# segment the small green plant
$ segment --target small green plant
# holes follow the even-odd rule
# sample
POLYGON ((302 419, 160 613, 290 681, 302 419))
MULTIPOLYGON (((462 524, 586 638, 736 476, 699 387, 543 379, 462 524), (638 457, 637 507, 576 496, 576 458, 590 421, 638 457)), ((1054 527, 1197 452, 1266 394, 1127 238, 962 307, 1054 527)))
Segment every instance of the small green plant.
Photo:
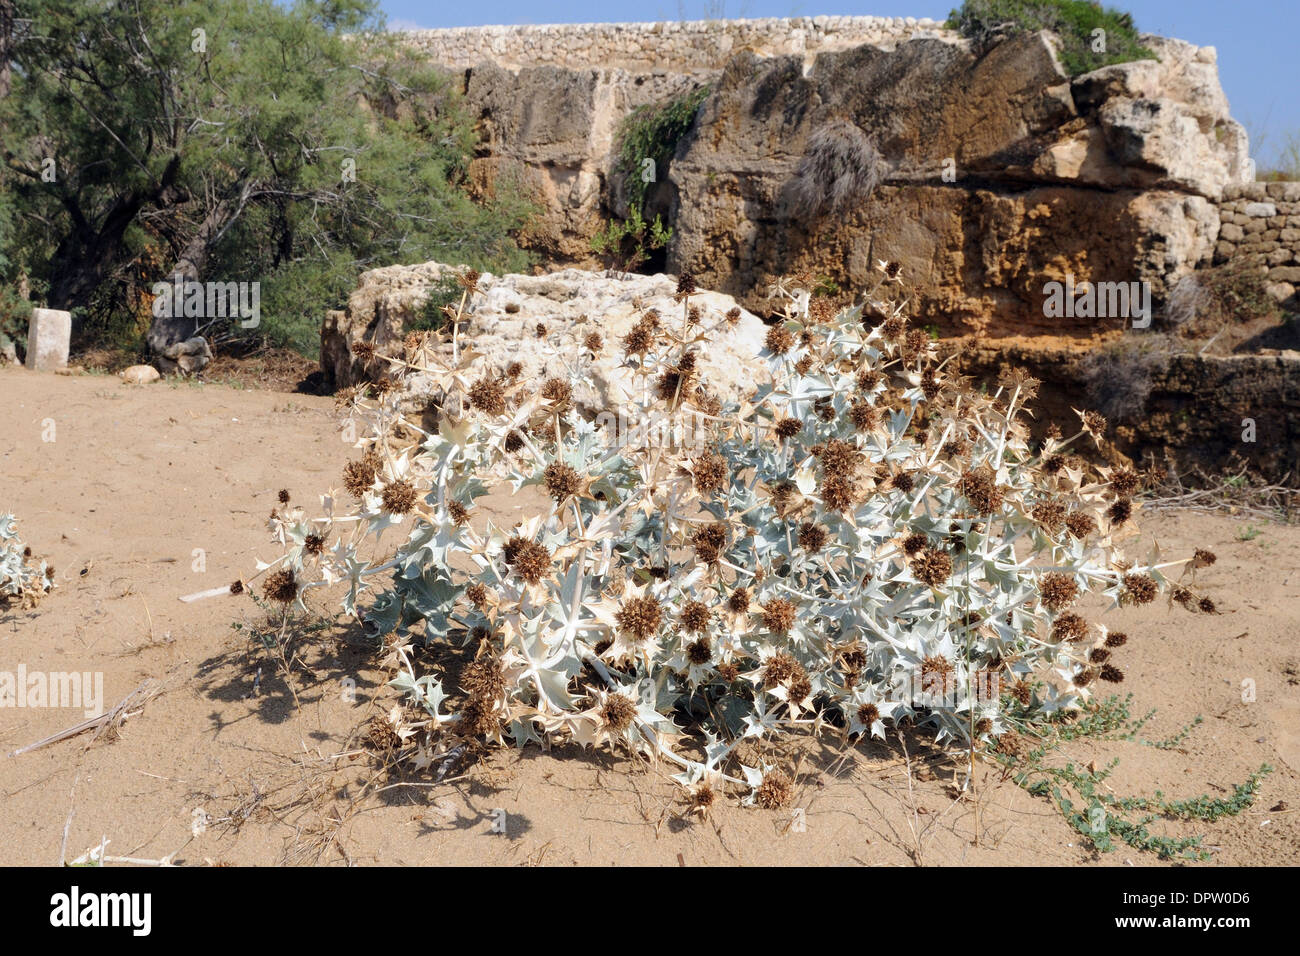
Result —
POLYGON ((628 218, 621 220, 609 220, 605 229, 591 238, 591 248, 606 260, 610 267, 621 272, 634 271, 649 260, 651 252, 664 247, 671 239, 672 229, 664 226, 658 214, 650 224, 645 221, 639 205, 634 205, 629 208, 628 218))
MULTIPOLYGON (((1091 702, 1081 715, 1051 715, 1018 722, 1013 716, 1007 721, 1020 726, 1004 739, 999 738, 997 759, 1007 768, 1016 784, 1035 796, 1049 797, 1067 822, 1099 852, 1112 852, 1119 843, 1166 858, 1205 860, 1210 857, 1201 835, 1176 838, 1152 832, 1151 825, 1162 820, 1191 820, 1210 822, 1241 813, 1253 804, 1263 779, 1273 768, 1266 763, 1246 777, 1225 800, 1204 794, 1185 800, 1169 800, 1159 789, 1151 796, 1118 797, 1106 783, 1120 762, 1116 757, 1101 768, 1094 763, 1082 768, 1069 761, 1063 766, 1048 765, 1047 758, 1065 744, 1080 739, 1135 742, 1161 750, 1176 750, 1203 720, 1199 716, 1171 737, 1155 742, 1137 736, 1154 715, 1154 709, 1136 720, 1130 716, 1131 694, 1122 699, 1117 696, 1091 702)), ((1008 701, 1008 709, 1015 711, 1015 702, 1008 701)))
POLYGON ((1252 525, 1248 524, 1237 532, 1237 540, 1244 542, 1248 542, 1254 540, 1262 534, 1262 530, 1252 525))
POLYGON ((408 324, 407 331, 439 331, 445 329, 449 320, 445 309, 454 306, 464 292, 453 276, 446 276, 428 290, 425 302, 418 316, 408 324))
POLYGON ((840 295, 842 290, 840 285, 832 278, 827 276, 820 276, 811 291, 811 295, 832 298, 840 295))
POLYGON ((1155 59, 1155 54, 1141 43, 1131 15, 1087 0, 966 0, 960 8, 952 11, 946 25, 979 42, 990 40, 1008 28, 1018 31, 1049 30, 1060 38, 1059 59, 1063 68, 1073 77, 1108 65, 1142 59, 1155 59))
POLYGON ((644 208, 651 184, 664 176, 680 141, 692 126, 700 106, 709 93, 709 86, 704 85, 670 99, 664 103, 638 107, 622 121, 618 138, 618 158, 614 171, 623 178, 629 207, 644 208), (647 160, 652 162, 653 178, 646 176, 647 160))
POLYGON ((634 271, 649 260, 651 253, 666 246, 671 239, 672 229, 664 225, 659 214, 650 223, 645 220, 644 209, 652 184, 663 177, 681 139, 693 124, 700 105, 708 95, 709 87, 705 85, 674 97, 663 103, 638 107, 624 119, 619 129, 615 173, 624 185, 628 212, 626 219, 609 221, 604 229, 590 239, 591 249, 605 259, 610 268, 623 272, 634 271))

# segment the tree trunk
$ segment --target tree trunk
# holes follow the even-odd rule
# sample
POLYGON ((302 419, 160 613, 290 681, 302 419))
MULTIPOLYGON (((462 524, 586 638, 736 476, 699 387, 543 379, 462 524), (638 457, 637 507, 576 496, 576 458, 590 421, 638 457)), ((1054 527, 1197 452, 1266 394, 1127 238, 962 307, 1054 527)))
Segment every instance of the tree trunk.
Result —
POLYGON ((13 0, 0 0, 0 100, 9 94, 11 82, 10 58, 12 54, 15 11, 13 0))

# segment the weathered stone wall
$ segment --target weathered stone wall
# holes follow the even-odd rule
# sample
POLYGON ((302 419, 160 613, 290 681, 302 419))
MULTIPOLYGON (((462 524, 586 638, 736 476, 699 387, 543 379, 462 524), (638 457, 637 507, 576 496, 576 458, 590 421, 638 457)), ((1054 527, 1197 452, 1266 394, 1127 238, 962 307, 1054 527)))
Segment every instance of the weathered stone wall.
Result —
POLYGON ((1229 185, 1219 206, 1220 227, 1214 257, 1215 265, 1230 261, 1257 265, 1265 269, 1271 292, 1278 301, 1294 302, 1300 282, 1300 182, 1251 183, 1229 185))
POLYGON ((691 73, 720 70, 731 56, 746 49, 760 56, 800 54, 807 56, 864 44, 891 46, 920 32, 946 31, 939 22, 924 18, 894 18, 863 16, 821 16, 813 17, 623 23, 493 26, 406 31, 404 38, 433 61, 458 69, 489 63, 512 70, 528 67, 551 66, 572 69, 597 68, 635 71, 691 73))

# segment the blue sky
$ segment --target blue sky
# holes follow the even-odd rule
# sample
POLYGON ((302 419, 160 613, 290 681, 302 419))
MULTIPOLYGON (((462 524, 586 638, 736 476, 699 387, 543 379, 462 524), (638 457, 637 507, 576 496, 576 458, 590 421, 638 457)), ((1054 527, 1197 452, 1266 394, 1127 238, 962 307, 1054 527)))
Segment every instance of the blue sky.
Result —
MULTIPOLYGON (((1266 166, 1289 133, 1300 136, 1300 60, 1295 49, 1300 30, 1300 3, 1295 0, 1129 0, 1111 4, 1131 12, 1139 29, 1217 47, 1221 81, 1235 116, 1252 133, 1252 153, 1266 166)), ((468 4, 430 3, 417 0, 381 0, 391 27, 432 27, 536 23, 641 21, 706 18, 710 16, 745 17, 839 14, 944 18, 955 1, 913 0, 658 0, 483 0, 468 4)))

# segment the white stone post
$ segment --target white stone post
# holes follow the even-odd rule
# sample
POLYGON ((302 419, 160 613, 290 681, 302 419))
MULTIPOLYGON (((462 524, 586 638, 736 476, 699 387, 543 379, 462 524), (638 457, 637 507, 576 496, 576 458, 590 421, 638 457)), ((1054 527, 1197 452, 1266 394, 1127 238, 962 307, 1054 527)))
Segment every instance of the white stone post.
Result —
POLYGON ((67 368, 71 328, 71 314, 67 311, 33 308, 30 320, 27 344, 26 365, 30 370, 44 371, 67 368))

